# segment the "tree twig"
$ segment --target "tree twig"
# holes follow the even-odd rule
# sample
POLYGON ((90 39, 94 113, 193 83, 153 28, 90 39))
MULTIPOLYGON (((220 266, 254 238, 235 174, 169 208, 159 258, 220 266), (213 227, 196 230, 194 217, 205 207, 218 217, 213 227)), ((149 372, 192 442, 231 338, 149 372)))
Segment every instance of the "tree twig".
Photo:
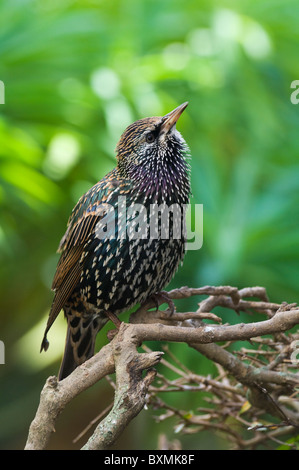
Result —
MULTIPOLYGON (((179 379, 169 382, 164 376, 161 391, 172 390, 201 390, 207 388, 215 394, 210 403, 220 400, 228 404, 218 412, 220 418, 222 410, 245 406, 245 392, 237 393, 236 383, 248 388, 251 394, 249 398, 252 406, 260 412, 265 412, 284 417, 288 428, 299 425, 299 414, 296 410, 294 393, 294 387, 299 385, 299 375, 292 372, 285 365, 292 350, 291 344, 298 336, 284 333, 299 324, 299 308, 294 304, 277 304, 269 302, 265 289, 258 286, 239 290, 235 287, 227 286, 206 286, 201 288, 192 288, 184 287, 170 291, 168 295, 173 301, 194 296, 204 296, 195 312, 176 312, 170 315, 169 311, 149 310, 157 305, 150 301, 139 308, 131 315, 129 324, 122 324, 116 336, 93 357, 80 366, 69 376, 60 382, 54 377, 49 377, 41 393, 40 402, 34 419, 31 424, 25 449, 45 449, 55 428, 56 420, 67 404, 79 394, 106 376, 116 372, 116 387, 113 405, 110 411, 97 426, 92 435, 82 449, 105 449, 113 444, 128 424, 145 406, 148 393, 157 395, 159 388, 150 386, 157 373, 153 368, 161 360, 162 352, 153 352, 146 348, 146 353, 139 353, 136 348, 145 341, 184 342, 217 365, 222 372, 219 380, 199 376, 181 365, 178 360, 173 367, 167 360, 162 363, 179 375, 179 379), (218 306, 228 308, 237 312, 250 310, 264 314, 267 319, 257 322, 219 325, 223 320, 211 310, 218 306), (263 356, 268 362, 267 366, 256 367, 255 356, 259 357, 263 353, 263 349, 250 350, 250 356, 239 356, 225 349, 231 341, 251 340, 261 348, 268 348, 263 356), (268 394, 277 394, 280 389, 287 400, 283 403, 268 394), (226 374, 230 374, 235 382, 230 382, 226 374), (219 324, 204 323, 205 319, 219 324), (141 372, 147 370, 146 376, 141 372)), ((217 412, 191 417, 183 427, 185 432, 190 432, 189 426, 206 426, 223 432, 240 447, 246 446, 245 441, 220 420, 214 423, 217 412)), ((258 437, 251 439, 252 446, 264 440, 258 437)), ((183 411, 177 411, 177 416, 181 417, 186 416, 183 411)))

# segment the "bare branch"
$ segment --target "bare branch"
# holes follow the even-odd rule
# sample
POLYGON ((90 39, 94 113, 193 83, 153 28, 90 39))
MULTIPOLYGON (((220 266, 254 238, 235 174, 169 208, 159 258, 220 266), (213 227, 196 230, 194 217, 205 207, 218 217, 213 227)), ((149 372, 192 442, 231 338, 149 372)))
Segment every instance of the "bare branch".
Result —
POLYGON ((79 367, 69 376, 60 382, 58 382, 56 377, 49 377, 41 393, 40 402, 36 415, 30 426, 29 433, 25 449, 28 450, 40 450, 46 448, 52 433, 55 431, 55 423, 59 415, 63 410, 67 404, 83 391, 89 388, 106 375, 114 372, 114 362, 111 343, 101 349, 97 354, 79 367))
POLYGON ((154 380, 156 373, 153 369, 149 370, 144 378, 142 376, 142 370, 149 369, 154 366, 159 362, 163 352, 154 352, 143 354, 139 354, 136 349, 138 343, 129 325, 122 324, 117 336, 113 341, 113 354, 115 362, 116 376, 116 387, 114 405, 110 412, 97 427, 93 434, 82 449, 85 450, 102 450, 112 445, 131 420, 141 411, 145 404, 146 395, 150 383, 154 380))
MULTIPOLYGON (((239 290, 230 286, 206 286, 199 288, 182 287, 168 292, 168 297, 176 301, 193 296, 204 296, 194 312, 176 312, 152 310, 157 305, 150 301, 139 308, 131 315, 129 324, 122 324, 116 335, 109 335, 111 341, 94 356, 79 367, 69 376, 60 382, 54 377, 49 377, 41 393, 40 402, 36 415, 30 426, 26 449, 45 449, 55 428, 56 420, 67 404, 79 394, 106 376, 115 372, 116 382, 113 406, 96 427, 93 434, 82 449, 106 449, 112 445, 130 422, 144 407, 149 402, 164 410, 159 421, 175 415, 180 422, 176 430, 183 433, 198 432, 202 429, 210 429, 224 434, 238 448, 254 447, 270 439, 274 441, 299 428, 299 407, 295 388, 299 383, 299 375, 293 372, 298 364, 290 359, 294 345, 299 338, 299 334, 288 331, 299 324, 299 308, 294 304, 281 304, 271 303, 264 288, 258 286, 239 290), (216 364, 220 376, 215 378, 202 376, 188 369, 182 362, 168 352, 171 362, 161 358, 163 352, 153 352, 144 344, 145 353, 139 353, 136 348, 146 341, 183 342, 216 364), (170 407, 158 397, 160 392, 179 391, 184 392, 188 390, 197 393, 207 390, 210 394, 204 398, 209 406, 199 408, 195 414, 170 407), (263 321, 222 325, 222 318, 211 311, 218 306, 238 312, 258 312, 266 317, 263 321), (254 436, 247 440, 242 438, 226 420, 226 416, 234 417, 237 422, 251 429, 254 436), (178 376, 170 381, 165 375, 158 374, 155 385, 151 385, 156 376, 156 371, 152 368, 160 362, 178 376), (271 424, 259 424, 259 415, 267 413, 281 420, 276 431, 271 424), (229 350, 230 344, 236 341, 249 341, 252 348, 243 348, 235 352, 229 350), (262 425, 269 430, 266 437, 258 431, 262 425)), ((160 305, 165 301, 161 295, 160 305)))
POLYGON ((244 324, 216 326, 208 325, 201 327, 192 329, 185 327, 168 326, 161 323, 149 326, 144 324, 138 324, 134 325, 134 333, 140 342, 145 341, 157 341, 196 342, 203 344, 208 343, 235 340, 248 340, 254 337, 286 331, 299 323, 299 309, 276 313, 274 317, 264 321, 244 324))

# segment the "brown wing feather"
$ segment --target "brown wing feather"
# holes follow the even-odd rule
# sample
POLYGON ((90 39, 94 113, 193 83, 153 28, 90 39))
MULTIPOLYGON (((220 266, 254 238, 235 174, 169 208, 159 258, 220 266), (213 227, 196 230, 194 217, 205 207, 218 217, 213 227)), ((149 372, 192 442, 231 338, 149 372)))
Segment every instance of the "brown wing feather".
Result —
POLYGON ((82 254, 84 245, 92 232, 97 221, 101 218, 101 214, 89 213, 85 215, 73 226, 71 231, 67 231, 62 240, 63 242, 63 250, 57 266, 52 285, 52 290, 56 291, 59 288, 65 277, 75 264, 80 261, 80 258, 82 254))
POLYGON ((53 280, 52 286, 52 290, 56 291, 59 289, 66 277, 72 269, 76 263, 78 263, 82 254, 83 245, 79 246, 76 246, 65 252, 63 252, 59 260, 53 280))
MULTIPOLYGON (((69 220, 67 229, 61 240, 58 251, 61 255, 52 284, 52 288, 55 293, 41 347, 44 351, 48 348, 47 333, 51 326, 69 298, 80 280, 81 272, 82 267, 80 261, 85 245, 94 229, 96 223, 103 217, 105 210, 101 206, 107 200, 107 195, 119 187, 119 181, 112 178, 98 183, 85 194, 81 198, 73 210, 69 220), (92 201, 92 211, 88 203, 95 193, 100 199, 92 201), (87 203, 86 210, 79 216, 81 209, 87 203)), ((111 176, 116 172, 114 171, 111 176)))
POLYGON ((99 217, 94 214, 88 213, 80 219, 80 221, 74 226, 72 230, 67 233, 66 232, 67 238, 64 238, 65 248, 61 255, 57 266, 52 285, 52 288, 55 292, 42 343, 41 350, 47 350, 48 346, 47 333, 61 310, 71 295, 77 284, 79 283, 81 274, 81 268, 80 259, 83 252, 84 246, 99 217), (76 239, 76 245, 70 246, 69 241, 72 240, 72 244, 76 239), (74 238, 74 232, 76 233, 74 238))
POLYGON ((49 330, 56 318, 68 299, 77 283, 79 282, 81 273, 81 267, 79 263, 76 263, 68 273, 61 285, 59 289, 55 293, 55 294, 48 319, 44 335, 41 346, 41 350, 47 350, 49 344, 47 338, 47 334, 49 330))

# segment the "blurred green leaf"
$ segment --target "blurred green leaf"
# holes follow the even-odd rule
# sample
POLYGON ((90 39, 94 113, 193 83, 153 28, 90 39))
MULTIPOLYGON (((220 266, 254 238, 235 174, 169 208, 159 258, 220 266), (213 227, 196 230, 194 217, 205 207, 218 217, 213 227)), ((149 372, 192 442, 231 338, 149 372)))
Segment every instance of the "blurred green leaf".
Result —
MULTIPOLYGON (((157 0, 104 2, 100 0, 42 0, 2 0, 0 7, 0 79, 5 83, 5 105, 0 105, 0 254, 1 339, 6 343, 7 363, 0 371, 5 386, 1 386, 0 423, 11 422, 1 430, 1 448, 22 448, 30 420, 35 411, 41 386, 46 376, 57 372, 56 347, 49 361, 39 356, 35 329, 51 305, 50 283, 57 260, 55 253, 72 208, 82 194, 116 165, 114 150, 122 130, 135 119, 151 115, 161 115, 188 99, 189 105, 178 126, 191 149, 193 201, 204 205, 204 239, 202 249, 187 254, 184 264, 169 287, 184 285, 229 284, 240 286, 265 285, 272 301, 298 301, 299 224, 299 141, 298 137, 299 107, 290 103, 290 83, 299 77, 298 46, 298 2, 294 0, 207 1, 157 0)), ((140 431, 126 434, 126 448, 156 446, 156 435, 140 431)), ((204 360, 198 365, 189 348, 177 347, 180 361, 191 366, 213 370, 204 360)), ((89 405, 91 414, 99 405, 97 389, 92 398, 73 414, 83 421, 89 405)), ((188 402, 187 410, 196 405, 198 398, 194 395, 174 399, 188 402)), ((198 448, 197 435, 188 440, 190 448, 198 448)), ((196 308, 196 299, 190 299, 186 308, 196 308)), ((218 445, 217 437, 213 437, 213 447, 218 445)))

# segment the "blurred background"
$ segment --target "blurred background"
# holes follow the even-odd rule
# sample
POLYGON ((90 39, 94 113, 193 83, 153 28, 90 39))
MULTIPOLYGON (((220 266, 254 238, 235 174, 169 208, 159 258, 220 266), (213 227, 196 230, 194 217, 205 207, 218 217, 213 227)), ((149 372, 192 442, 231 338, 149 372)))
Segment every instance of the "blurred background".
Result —
MULTIPOLYGON (((5 103, 0 105, 0 338, 5 344, 5 365, 0 365, 0 449, 22 449, 38 404, 40 391, 47 377, 57 373, 64 346, 65 325, 62 313, 48 336, 51 345, 47 353, 39 354, 40 343, 52 299, 51 284, 58 257, 56 250, 71 210, 81 195, 116 165, 114 148, 124 128, 136 119, 152 115, 163 115, 188 99, 189 105, 177 125, 191 148, 193 202, 204 204, 204 240, 202 249, 188 253, 184 264, 169 287, 229 284, 240 287, 258 285, 265 286, 272 302, 298 301, 299 227, 299 107, 291 103, 291 82, 299 78, 299 6, 297 0, 143 0, 113 0, 109 2, 98 0, 2 0, 0 6, 0 78, 5 86, 5 103)), ((112 387, 104 381, 78 398, 64 411, 58 422, 50 448, 81 448, 87 437, 73 445, 72 439, 114 399, 112 387)), ((152 417, 154 411, 150 409, 141 413, 130 425, 115 447, 122 449, 156 449, 159 433, 165 432, 171 440, 174 435, 169 423, 156 425, 152 417)), ((211 433, 181 437, 183 449, 203 449, 226 448, 225 440, 211 433)), ((182 362, 204 373, 212 373, 212 366, 187 347, 170 345, 182 362)), ((168 398, 185 410, 197 406, 200 396, 176 393, 168 398)), ((177 306, 183 309, 195 309, 199 300, 194 298, 177 306)), ((99 347, 107 341, 105 334, 99 336, 99 347)))

